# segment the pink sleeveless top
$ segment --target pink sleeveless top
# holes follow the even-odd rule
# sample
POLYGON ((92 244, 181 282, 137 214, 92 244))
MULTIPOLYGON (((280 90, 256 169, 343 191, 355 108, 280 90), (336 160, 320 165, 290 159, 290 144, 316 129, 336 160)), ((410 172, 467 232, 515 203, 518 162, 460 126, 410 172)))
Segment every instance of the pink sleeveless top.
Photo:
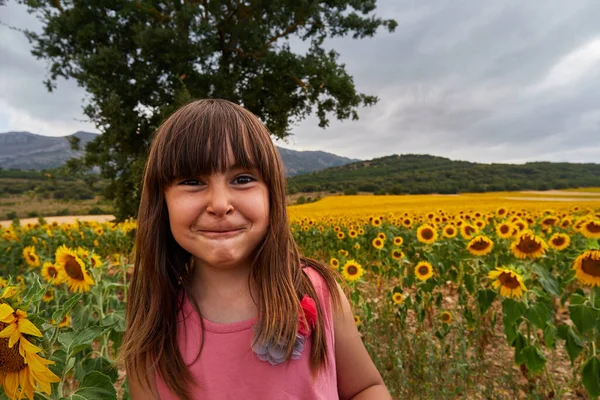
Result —
MULTIPOLYGON (((312 336, 307 339, 304 349, 299 359, 273 366, 269 362, 260 360, 251 348, 253 336, 252 328, 257 318, 230 324, 217 324, 204 319, 205 331, 205 343, 199 358, 195 361, 200 345, 201 329, 199 317, 186 297, 178 320, 178 344, 184 360, 199 387, 192 387, 192 399, 236 399, 255 400, 320 399, 325 400, 338 399, 335 356, 334 330, 330 295, 324 280, 316 270, 309 267, 303 269, 313 284, 323 311, 327 349, 327 369, 321 369, 313 382, 309 363, 312 340, 312 336)), ((170 392, 164 381, 157 372, 156 376, 158 392, 161 400, 177 400, 176 396, 170 392)))

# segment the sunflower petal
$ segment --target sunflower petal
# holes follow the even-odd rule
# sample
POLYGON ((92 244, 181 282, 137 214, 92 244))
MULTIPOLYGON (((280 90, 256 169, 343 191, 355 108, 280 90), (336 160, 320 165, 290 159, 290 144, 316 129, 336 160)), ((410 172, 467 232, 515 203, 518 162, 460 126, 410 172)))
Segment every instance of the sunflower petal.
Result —
POLYGON ((18 320, 18 324, 20 332, 23 333, 35 336, 41 337, 43 336, 39 329, 35 326, 32 322, 25 318, 21 318, 18 320))

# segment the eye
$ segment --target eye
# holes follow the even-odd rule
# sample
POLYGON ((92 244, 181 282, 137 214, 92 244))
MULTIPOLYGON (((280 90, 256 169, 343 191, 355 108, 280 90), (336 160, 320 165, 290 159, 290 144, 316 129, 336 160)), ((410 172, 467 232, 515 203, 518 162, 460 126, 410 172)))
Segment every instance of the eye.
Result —
POLYGON ((246 184, 247 184, 257 180, 251 176, 247 175, 242 175, 237 177, 232 181, 235 183, 243 185, 246 184))
POLYGON ((188 186, 197 186, 202 184, 203 183, 199 180, 195 179, 190 179, 179 182, 179 185, 188 186))

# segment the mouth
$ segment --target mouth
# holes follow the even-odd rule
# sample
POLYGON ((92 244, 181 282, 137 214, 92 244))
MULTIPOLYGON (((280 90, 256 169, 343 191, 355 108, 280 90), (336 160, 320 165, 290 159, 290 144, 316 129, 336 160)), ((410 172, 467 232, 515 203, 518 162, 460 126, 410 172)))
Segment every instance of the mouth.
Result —
POLYGON ((241 229, 227 230, 217 230, 213 231, 209 230, 201 230, 200 233, 204 236, 211 238, 225 238, 232 237, 237 235, 243 231, 243 229, 239 228, 241 229))

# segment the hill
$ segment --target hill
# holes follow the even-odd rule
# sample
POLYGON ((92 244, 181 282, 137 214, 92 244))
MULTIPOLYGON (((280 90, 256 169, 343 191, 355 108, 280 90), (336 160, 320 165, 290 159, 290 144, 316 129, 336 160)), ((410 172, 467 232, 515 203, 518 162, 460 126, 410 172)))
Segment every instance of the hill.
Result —
MULTIPOLYGON (((8 132, 0 134, 0 169, 37 170, 51 169, 63 165, 69 158, 82 156, 83 151, 72 151, 68 140, 69 136, 61 137, 49 137, 26 132, 8 132)), ((288 176, 311 172, 330 167, 339 166, 360 160, 343 157, 320 151, 296 151, 277 147, 281 156, 288 176)), ((70 136, 77 136, 80 140, 80 148, 84 149, 86 143, 94 139, 98 134, 80 131, 70 136)))
POLYGON ((319 191, 352 193, 361 192, 371 192, 379 194, 416 194, 437 193, 448 194, 466 192, 475 192, 525 190, 542 190, 600 186, 600 164, 587 164, 536 162, 521 164, 485 164, 451 160, 446 158, 427 155, 406 154, 408 155, 395 155, 359 162, 293 177, 288 180, 289 192, 315 192, 319 191))

